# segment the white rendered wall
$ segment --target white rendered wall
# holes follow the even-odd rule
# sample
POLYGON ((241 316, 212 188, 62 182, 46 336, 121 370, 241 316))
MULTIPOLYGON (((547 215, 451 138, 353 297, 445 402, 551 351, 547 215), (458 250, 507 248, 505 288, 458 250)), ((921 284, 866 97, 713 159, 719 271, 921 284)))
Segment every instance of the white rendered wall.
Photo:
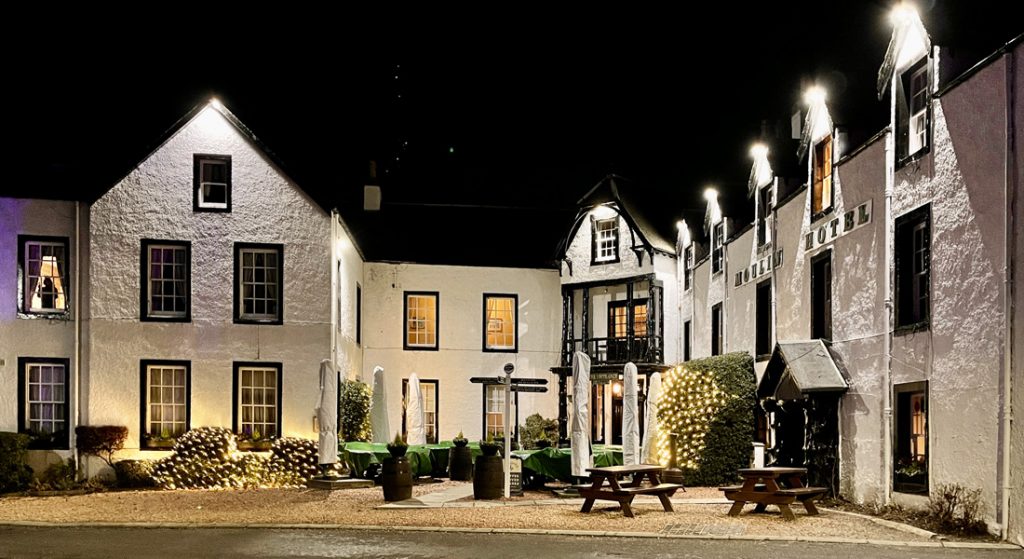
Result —
POLYGON ((724 278, 728 291, 728 295, 723 306, 728 320, 726 324, 727 347, 729 352, 746 351, 756 358, 755 345, 755 338, 757 322, 756 301, 756 285, 767 277, 747 282, 739 287, 735 287, 735 277, 737 273, 749 268, 756 255, 756 236, 752 226, 737 237, 732 239, 725 247, 729 266, 728 272, 724 278))
POLYGON ((89 368, 91 376, 87 424, 126 424, 130 433, 127 448, 137 448, 140 440, 140 359, 191 360, 191 426, 232 426, 232 361, 280 362, 283 366, 282 432, 287 436, 314 437, 312 418, 318 394, 319 361, 330 357, 331 291, 330 218, 216 110, 207 107, 91 207, 91 241, 92 315, 89 368), (191 323, 139 322, 140 240, 144 238, 192 241, 191 323), (234 242, 280 243, 284 245, 283 325, 233 324, 232 298, 234 242), (196 152, 232 155, 231 213, 193 213, 193 156, 196 152))
POLYGON ((515 363, 517 378, 540 378, 548 380, 548 393, 520 395, 520 424, 530 414, 539 413, 546 418, 557 418, 557 377, 548 370, 559 363, 559 344, 561 329, 561 295, 557 270, 376 263, 364 265, 363 356, 363 380, 369 382, 374 366, 384 366, 389 400, 389 420, 393 430, 400 430, 402 422, 402 381, 415 371, 422 380, 435 379, 439 381, 438 393, 439 437, 448 440, 461 430, 469 438, 479 438, 482 433, 482 385, 469 382, 471 377, 500 375, 505 362, 515 363), (518 293, 519 315, 517 353, 489 353, 482 350, 483 293, 518 293), (405 291, 439 291, 438 351, 403 350, 403 304, 405 291))
MULTIPOLYGON (((1011 393, 1013 399, 1012 408, 1017 411, 1016 416, 1020 418, 1024 409, 1024 290, 1021 286, 1024 272, 1024 217, 1018 212, 1015 217, 1014 285, 1015 283, 1013 331, 1014 340, 1012 350, 1013 359, 1011 393)), ((1009 525, 1009 539, 1019 545, 1024 545, 1024 469, 1019 465, 1024 464, 1024 421, 1018 420, 1011 426, 1011 452, 1010 456, 1011 472, 1011 495, 1009 525)), ((1013 115, 1014 125, 1013 133, 1016 140, 1013 167, 1016 171, 1011 177, 1011 188, 1015 190, 1017 209, 1024 203, 1024 46, 1019 45, 1014 51, 1013 115)))
POLYGON ((660 281, 663 288, 663 296, 662 307, 664 331, 660 333, 663 335, 664 364, 674 364, 682 361, 682 349, 679 345, 679 338, 682 325, 678 316, 680 282, 679 284, 677 261, 677 257, 655 252, 654 263, 656 281, 660 281))
POLYGON ((635 237, 637 245, 641 243, 639 235, 635 233, 631 236, 631 230, 625 219, 618 217, 619 233, 618 243, 619 263, 599 263, 592 265, 592 229, 590 217, 585 217, 582 224, 577 231, 566 252, 566 258, 572 261, 572 272, 570 276, 568 266, 562 262, 562 284, 571 284, 618 279, 654 273, 654 267, 649 253, 644 253, 642 266, 638 262, 637 256, 630 248, 635 237))
MULTIPOLYGON (((335 305, 339 307, 336 344, 336 367, 341 377, 352 379, 358 378, 362 369, 362 347, 357 341, 357 286, 362 286, 363 270, 363 260, 353 240, 341 222, 336 228, 335 249, 335 269, 341 271, 337 275, 337 291, 335 295, 335 305)), ((365 320, 367 298, 363 290, 363 309, 362 314, 365 320)), ((367 383, 372 385, 372 379, 367 383)))

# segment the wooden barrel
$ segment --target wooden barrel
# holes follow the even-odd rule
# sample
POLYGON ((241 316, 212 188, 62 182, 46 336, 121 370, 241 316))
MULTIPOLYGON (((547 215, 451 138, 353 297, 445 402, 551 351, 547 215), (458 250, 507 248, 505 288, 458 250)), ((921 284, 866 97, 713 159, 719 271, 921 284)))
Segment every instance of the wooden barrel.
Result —
POLYGON ((504 484, 502 458, 498 456, 479 456, 476 460, 473 480, 474 494, 474 498, 478 500, 485 499, 500 499, 503 495, 503 482, 504 484))
POLYGON ((454 447, 450 448, 448 470, 449 478, 454 481, 470 481, 473 477, 473 467, 472 450, 468 447, 454 447))
POLYGON ((412 497, 412 476, 409 461, 404 457, 400 458, 384 458, 382 466, 382 484, 385 501, 398 501, 408 499, 412 497))

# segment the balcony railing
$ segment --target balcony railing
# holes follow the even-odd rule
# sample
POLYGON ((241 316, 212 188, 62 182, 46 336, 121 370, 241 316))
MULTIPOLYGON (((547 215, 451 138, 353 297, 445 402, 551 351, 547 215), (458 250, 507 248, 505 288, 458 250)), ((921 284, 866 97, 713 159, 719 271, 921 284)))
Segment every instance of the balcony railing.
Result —
POLYGON ((603 364, 624 364, 631 361, 635 363, 663 363, 663 341, 661 336, 652 336, 615 337, 573 339, 564 341, 562 353, 562 366, 571 366, 574 352, 583 350, 591 359, 592 365, 603 364))

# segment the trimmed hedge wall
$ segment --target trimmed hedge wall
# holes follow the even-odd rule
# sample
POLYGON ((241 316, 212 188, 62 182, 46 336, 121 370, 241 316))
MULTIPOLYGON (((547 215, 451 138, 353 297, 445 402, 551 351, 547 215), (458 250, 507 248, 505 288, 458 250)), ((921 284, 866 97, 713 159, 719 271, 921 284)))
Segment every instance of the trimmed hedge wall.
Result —
POLYGON ((659 436, 663 463, 667 463, 669 456, 668 432, 677 433, 676 459, 688 486, 711 486, 734 482, 737 478, 737 469, 749 467, 755 430, 756 381, 752 357, 743 351, 686 362, 665 373, 662 393, 656 406, 661 428, 659 436))

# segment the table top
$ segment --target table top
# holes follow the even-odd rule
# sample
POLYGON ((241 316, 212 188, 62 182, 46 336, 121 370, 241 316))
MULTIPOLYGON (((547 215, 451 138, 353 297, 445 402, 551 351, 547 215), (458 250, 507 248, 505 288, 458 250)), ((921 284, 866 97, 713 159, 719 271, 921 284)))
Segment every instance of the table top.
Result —
POLYGON ((605 467, 586 468, 588 472, 610 475, 620 475, 647 472, 661 472, 666 468, 659 465, 652 465, 642 464, 640 465, 620 465, 605 467))
POLYGON ((763 468, 747 468, 739 469, 738 473, 745 476, 762 475, 775 475, 798 474, 807 474, 807 468, 795 467, 765 467, 763 468))

